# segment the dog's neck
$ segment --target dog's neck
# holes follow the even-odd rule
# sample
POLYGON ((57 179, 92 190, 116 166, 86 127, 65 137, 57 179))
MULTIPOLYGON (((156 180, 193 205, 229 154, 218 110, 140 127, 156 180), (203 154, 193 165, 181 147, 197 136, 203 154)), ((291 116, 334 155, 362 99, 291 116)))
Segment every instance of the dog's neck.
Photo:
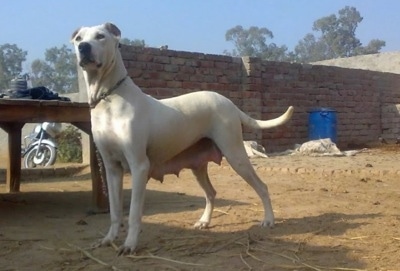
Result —
POLYGON ((120 52, 117 48, 113 59, 106 65, 94 71, 93 70, 87 71, 83 70, 84 75, 86 83, 88 98, 89 107, 93 108, 103 99, 107 96, 113 91, 119 87, 128 76, 127 71, 123 63, 122 57, 120 52))

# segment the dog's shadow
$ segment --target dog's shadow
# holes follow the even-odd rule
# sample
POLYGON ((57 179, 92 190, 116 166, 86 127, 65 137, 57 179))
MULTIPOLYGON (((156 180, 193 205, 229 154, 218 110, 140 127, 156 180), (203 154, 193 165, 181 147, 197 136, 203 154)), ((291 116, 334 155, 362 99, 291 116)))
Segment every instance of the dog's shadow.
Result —
MULTIPOLYGON (((344 243, 339 245, 340 241, 332 241, 335 236, 339 238, 348 230, 359 228, 366 224, 362 219, 373 219, 379 215, 373 214, 350 215, 338 213, 328 213, 320 215, 283 220, 278 218, 276 227, 272 229, 260 227, 255 223, 245 229, 227 230, 231 225, 223 223, 208 230, 197 230, 184 226, 184 220, 179 227, 172 222, 164 223, 144 222, 137 254, 139 260, 141 256, 147 257, 149 251, 160 258, 175 259, 183 263, 190 262, 206 266, 205 269, 199 268, 182 269, 185 270, 222 270, 226 268, 230 270, 244 270, 246 266, 251 270, 334 270, 360 270, 366 267, 364 262, 350 255, 355 251, 344 243)), ((144 267, 156 264, 155 260, 150 257, 146 260, 135 261, 136 267, 144 267)), ((170 264, 175 268, 181 268, 180 264, 170 264)), ((125 232, 119 242, 122 242, 125 232)))
MULTIPOLYGON (((188 211, 192 211, 203 210, 205 207, 205 196, 195 196, 180 192, 169 192, 147 189, 146 191, 146 195, 144 211, 144 215, 151 215, 167 213, 179 213, 188 211)), ((215 203, 216 208, 221 208, 231 206, 244 205, 245 203, 239 201, 216 198, 215 203)), ((124 192, 124 214, 127 215, 129 211, 130 199, 130 195, 131 191, 127 188, 124 192)))
MULTIPOLYGON (((246 263, 255 270, 285 270, 282 266, 302 268, 302 263, 313 266, 335 267, 361 269, 366 267, 364 262, 351 255, 353 248, 345 242, 340 242, 334 247, 330 241, 335 236, 340 237, 349 230, 361 227, 377 218, 378 214, 357 214, 327 213, 305 217, 281 219, 278 214, 276 228, 271 229, 259 227, 249 213, 242 214, 248 223, 231 225, 230 218, 222 217, 220 212, 214 212, 212 226, 210 230, 195 230, 191 225, 204 208, 204 197, 178 193, 149 190, 147 194, 142 231, 140 235, 137 258, 123 258, 115 262, 115 251, 110 247, 100 248, 92 252, 104 261, 130 271, 133 265, 136 270, 160 270, 167 263, 170 269, 189 270, 238 270, 246 268, 246 263), (168 215, 170 213, 174 214, 167 219, 157 215, 168 215), (314 242, 312 238, 321 238, 321 242, 314 242), (174 215, 179 212, 183 214, 174 215), (189 263, 194 265, 184 265, 189 263)), ((59 239, 68 239, 68 243, 88 245, 102 235, 109 227, 109 214, 85 216, 85 212, 91 199, 91 192, 87 191, 73 192, 24 192, 16 194, 0 194, 1 231, 0 240, 13 237, 22 242, 18 249, 13 245, 13 258, 5 260, 6 264, 16 265, 11 260, 25 255, 30 243, 24 239, 37 241, 38 245, 53 243, 65 246, 59 239)), ((226 210, 224 206, 232 205, 232 209, 238 206, 243 210, 244 203, 233 200, 216 199, 216 207, 226 210)), ((69 261, 78 266, 82 260, 81 252, 71 253, 67 255, 69 261)), ((126 226, 115 244, 120 246, 126 235, 126 226)), ((125 205, 129 200, 130 190, 125 190, 125 205)), ((233 209, 224 216, 236 215, 233 209)), ((89 262, 94 268, 97 263, 89 262)))
POLYGON ((283 219, 277 218, 276 225, 273 230, 275 235, 285 236, 289 232, 292 234, 311 234, 318 235, 339 236, 345 234, 349 230, 365 226, 372 220, 381 216, 382 215, 374 213, 358 214, 348 214, 327 212, 319 215, 296 218, 283 219))

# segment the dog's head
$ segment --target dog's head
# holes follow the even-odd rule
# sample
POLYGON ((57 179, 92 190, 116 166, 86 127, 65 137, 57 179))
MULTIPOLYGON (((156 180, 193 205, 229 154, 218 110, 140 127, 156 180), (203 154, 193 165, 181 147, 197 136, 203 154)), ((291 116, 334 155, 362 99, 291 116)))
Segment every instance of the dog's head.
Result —
POLYGON ((90 27, 82 27, 78 29, 72 34, 71 41, 74 45, 79 65, 86 71, 101 69, 104 65, 109 63, 114 60, 112 58, 115 50, 118 48, 121 35, 121 32, 118 27, 111 23, 104 23, 106 24, 90 27))

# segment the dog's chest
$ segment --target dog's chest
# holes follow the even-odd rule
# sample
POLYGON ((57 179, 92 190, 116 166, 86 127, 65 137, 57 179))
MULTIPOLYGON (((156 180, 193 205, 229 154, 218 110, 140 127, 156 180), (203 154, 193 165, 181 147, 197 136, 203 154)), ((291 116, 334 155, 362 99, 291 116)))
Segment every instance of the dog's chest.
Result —
POLYGON ((102 157, 106 157, 107 160, 117 162, 123 167, 125 171, 129 171, 129 167, 124 152, 129 148, 124 141, 120 136, 118 132, 117 132, 111 127, 108 129, 97 129, 97 130, 92 127, 92 131, 95 144, 99 150, 102 157))
POLYGON ((119 150, 127 147, 126 145, 128 141, 127 138, 129 137, 130 131, 129 121, 125 118, 115 117, 115 115, 110 112, 105 112, 107 113, 92 114, 91 118, 92 124, 92 132, 94 139, 95 143, 103 148, 107 149, 110 151, 118 152, 119 150))

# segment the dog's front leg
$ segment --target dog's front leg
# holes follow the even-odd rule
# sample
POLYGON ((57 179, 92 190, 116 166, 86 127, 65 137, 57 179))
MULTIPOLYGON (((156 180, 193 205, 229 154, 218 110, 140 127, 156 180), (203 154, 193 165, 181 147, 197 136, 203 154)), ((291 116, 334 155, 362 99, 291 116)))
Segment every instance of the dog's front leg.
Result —
POLYGON ((123 182, 123 169, 119 163, 114 163, 103 159, 105 166, 109 199, 109 203, 111 223, 110 228, 107 235, 101 240, 99 245, 103 246, 110 245, 117 237, 121 226, 123 221, 123 195, 122 190, 123 182))
POLYGON ((128 234, 124 244, 119 250, 118 254, 130 254, 134 252, 137 246, 139 234, 141 229, 141 224, 144 202, 145 198, 146 186, 148 178, 150 164, 146 156, 145 160, 144 158, 141 162, 136 162, 132 163, 131 167, 132 181, 131 200, 129 216, 129 225, 128 234))

